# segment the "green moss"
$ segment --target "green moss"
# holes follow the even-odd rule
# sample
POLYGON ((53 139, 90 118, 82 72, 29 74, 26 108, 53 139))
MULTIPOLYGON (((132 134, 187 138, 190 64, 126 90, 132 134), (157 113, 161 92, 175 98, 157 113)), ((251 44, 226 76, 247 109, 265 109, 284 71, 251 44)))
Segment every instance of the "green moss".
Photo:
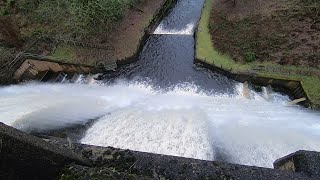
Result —
POLYGON ((287 66, 283 66, 278 64, 267 62, 262 63, 256 62, 249 63, 243 64, 237 63, 228 55, 219 53, 214 47, 214 43, 211 38, 209 31, 209 27, 214 27, 214 25, 209 23, 210 14, 214 1, 212 0, 205 0, 205 4, 202 13, 197 32, 196 33, 196 52, 195 57, 197 59, 220 68, 230 71, 232 73, 253 73, 258 75, 258 76, 278 79, 295 80, 301 81, 304 89, 314 108, 320 108, 320 79, 315 74, 320 74, 318 70, 314 68, 306 67, 287 66))
POLYGON ((74 46, 69 45, 65 44, 61 44, 60 46, 59 44, 57 48, 52 55, 55 58, 63 59, 67 61, 68 62, 74 62, 76 59, 76 54, 74 48, 74 46))

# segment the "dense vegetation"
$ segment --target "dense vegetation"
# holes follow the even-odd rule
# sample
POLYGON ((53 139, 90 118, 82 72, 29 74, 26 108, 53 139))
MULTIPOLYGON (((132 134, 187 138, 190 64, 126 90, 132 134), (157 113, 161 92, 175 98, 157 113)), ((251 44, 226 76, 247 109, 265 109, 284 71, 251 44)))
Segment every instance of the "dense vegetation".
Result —
POLYGON ((90 33, 104 30, 106 31, 111 28, 113 23, 121 20, 126 10, 131 6, 136 3, 137 0, 5 0, 0 3, 0 15, 2 19, 5 17, 10 17, 18 26, 21 32, 22 38, 29 37, 35 34, 43 33, 44 34, 51 34, 76 37, 80 38, 90 33))

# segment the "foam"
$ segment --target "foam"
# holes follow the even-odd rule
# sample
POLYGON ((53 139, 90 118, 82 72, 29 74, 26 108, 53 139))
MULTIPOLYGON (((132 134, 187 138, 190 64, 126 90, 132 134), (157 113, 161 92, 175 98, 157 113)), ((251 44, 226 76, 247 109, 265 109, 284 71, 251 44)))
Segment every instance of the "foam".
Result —
POLYGON ((271 92, 271 98, 266 99, 264 94, 250 90, 251 98, 247 99, 242 95, 243 87, 242 83, 236 86, 238 93, 234 94, 206 94, 197 86, 191 83, 183 83, 172 87, 168 90, 154 89, 146 82, 127 82, 119 81, 113 85, 105 85, 100 82, 91 85, 81 84, 30 84, 18 85, 0 88, 0 121, 25 131, 42 131, 61 128, 85 123, 92 118, 98 118, 86 132, 81 142, 94 145, 111 146, 127 149, 208 160, 220 160, 235 163, 267 167, 272 167, 272 163, 279 158, 300 149, 320 151, 320 131, 319 112, 306 109, 296 106, 291 108, 285 105, 290 99, 282 94, 271 92))

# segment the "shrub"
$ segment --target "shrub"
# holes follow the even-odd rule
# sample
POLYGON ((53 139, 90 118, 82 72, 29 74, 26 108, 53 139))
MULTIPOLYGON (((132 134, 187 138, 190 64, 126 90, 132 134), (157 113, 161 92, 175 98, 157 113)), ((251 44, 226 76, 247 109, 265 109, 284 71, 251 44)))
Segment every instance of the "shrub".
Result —
POLYGON ((256 59, 256 54, 254 52, 250 51, 246 51, 244 56, 244 60, 247 62, 254 62, 256 59))
POLYGON ((0 2, 0 16, 5 16, 10 14, 12 10, 12 7, 15 1, 13 0, 2 0, 4 1, 0 2))
POLYGON ((62 34, 67 36, 72 35, 79 36, 83 36, 98 30, 102 30, 106 31, 114 22, 119 21, 123 18, 124 14, 128 7, 139 0, 4 0, 0 1, 0 15, 4 15, 18 12, 22 14, 24 19, 35 29, 40 28, 43 33, 50 34, 62 34))
MULTIPOLYGON (((59 26, 58 31, 64 29, 70 31, 74 34, 79 35, 85 35, 93 31, 97 31, 97 28, 102 27, 105 29, 109 27, 111 23, 118 21, 122 19, 126 9, 128 8, 130 4, 134 3, 135 0, 38 0, 39 3, 33 15, 34 20, 44 23, 48 23, 55 24, 55 26, 59 26)), ((36 3, 32 3, 31 2, 30 7, 36 3)))
POLYGON ((14 1, 19 12, 23 13, 27 13, 35 10, 38 6, 40 2, 44 1, 46 0, 12 0, 10 1, 14 1))
POLYGON ((121 20, 122 17, 126 8, 126 4, 119 0, 70 0, 68 4, 69 10, 71 15, 73 19, 72 18, 71 24, 75 30, 79 32, 82 30, 89 30, 93 27, 97 26, 102 24, 107 25, 111 22, 121 20))

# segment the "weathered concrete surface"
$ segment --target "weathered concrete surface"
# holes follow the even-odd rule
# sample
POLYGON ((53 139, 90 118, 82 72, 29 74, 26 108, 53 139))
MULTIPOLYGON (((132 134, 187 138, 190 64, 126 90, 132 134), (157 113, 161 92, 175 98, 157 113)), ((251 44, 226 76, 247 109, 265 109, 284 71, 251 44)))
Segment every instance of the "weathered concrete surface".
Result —
POLYGON ((291 171, 298 172, 302 172, 311 177, 320 179, 320 154, 319 152, 305 151, 298 151, 296 152, 288 155, 282 158, 281 158, 274 162, 274 168, 277 169, 291 171))
POLYGON ((90 161, 82 156, 79 155, 73 152, 48 143, 41 139, 37 138, 33 136, 0 123, 0 179, 51 179, 57 176, 58 174, 65 165, 72 163, 76 163, 81 165, 90 166, 90 161))
POLYGON ((270 85, 274 88, 276 88, 294 97, 295 99, 306 98, 307 100, 300 103, 300 105, 302 105, 306 107, 312 107, 312 104, 302 85, 300 81, 292 80, 281 79, 265 77, 261 77, 256 74, 248 73, 233 73, 232 70, 226 70, 220 67, 215 66, 214 64, 210 64, 200 59, 195 59, 195 63, 196 63, 215 72, 217 72, 229 78, 243 83, 244 82, 250 82, 257 85, 266 86, 270 85))
POLYGON ((72 73, 87 74, 97 72, 97 69, 93 67, 84 66, 71 64, 52 62, 53 61, 44 61, 40 60, 26 59, 16 71, 14 74, 14 79, 21 81, 26 80, 34 79, 41 80, 45 74, 46 72, 51 71, 57 73, 57 72, 72 73))
MULTIPOLYGON (((80 179, 89 179, 93 178, 100 179, 104 179, 104 177, 110 177, 110 169, 115 171, 123 173, 130 178, 140 178, 138 177, 157 179, 240 179, 251 180, 264 179, 268 180, 273 179, 289 179, 293 180, 298 179, 312 179, 312 178, 302 173, 277 170, 272 169, 246 166, 242 165, 238 165, 220 162, 209 161, 162 155, 118 149, 110 147, 101 147, 79 144, 73 144, 73 150, 78 153, 81 154, 90 159, 94 162, 94 167, 88 168, 84 166, 72 165, 64 172, 62 176, 69 177, 76 177, 80 179)), ((47 141, 62 147, 69 147, 68 142, 54 138, 49 138, 47 141)))
MULTIPOLYGON (((171 156, 125 150, 108 147, 103 147, 93 146, 75 143, 74 144, 65 139, 45 136, 41 139, 30 135, 0 123, 0 179, 95 179, 243 179, 247 180, 266 179, 288 179, 292 180, 311 179, 319 179, 319 153, 300 151, 288 159, 293 158, 294 170, 299 172, 286 171, 232 164, 220 162, 200 160, 171 156)), ((279 161, 279 168, 286 161, 279 161)))

